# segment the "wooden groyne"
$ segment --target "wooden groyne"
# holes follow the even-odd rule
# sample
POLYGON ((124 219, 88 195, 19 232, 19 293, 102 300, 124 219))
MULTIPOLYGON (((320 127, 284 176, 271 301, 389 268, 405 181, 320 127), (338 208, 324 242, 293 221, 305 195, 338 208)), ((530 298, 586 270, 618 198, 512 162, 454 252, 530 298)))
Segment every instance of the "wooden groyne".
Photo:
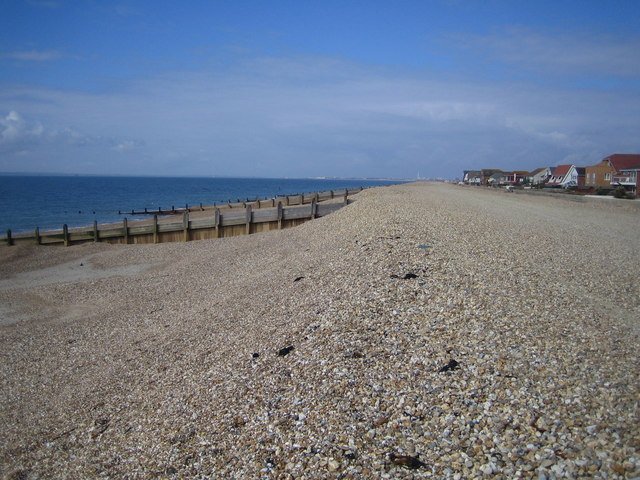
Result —
POLYGON ((88 242, 104 242, 116 244, 137 244, 187 241, 235 236, 291 227, 301 224, 309 220, 327 215, 347 204, 349 195, 361 192, 361 188, 277 197, 271 199, 216 206, 185 208, 180 215, 173 215, 163 218, 156 213, 151 219, 129 222, 125 216, 121 223, 98 225, 95 220, 92 226, 69 229, 65 223, 60 230, 42 232, 36 227, 33 233, 22 233, 13 235, 9 229, 1 242, 7 245, 34 243, 40 245, 73 245, 88 242))

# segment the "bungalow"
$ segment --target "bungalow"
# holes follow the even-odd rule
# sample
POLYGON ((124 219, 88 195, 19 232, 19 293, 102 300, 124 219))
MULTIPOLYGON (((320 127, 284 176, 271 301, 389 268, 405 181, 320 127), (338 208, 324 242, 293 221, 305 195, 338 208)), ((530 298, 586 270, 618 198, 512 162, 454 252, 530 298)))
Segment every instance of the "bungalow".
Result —
POLYGON ((614 183, 613 179, 616 175, 619 180, 624 177, 628 177, 621 172, 626 171, 630 172, 636 168, 640 168, 640 155, 636 154, 614 154, 605 158, 596 165, 586 167, 586 174, 585 185, 596 187, 609 187, 613 186, 617 183, 630 186, 632 182, 623 182, 619 181, 614 183))
POLYGON ((551 175, 551 167, 542 167, 534 170, 527 175, 527 183, 534 185, 539 185, 544 184, 548 180, 551 175))
POLYGON ((577 167, 574 165, 559 165, 553 169, 547 185, 551 187, 564 187, 584 185, 584 181, 585 169, 582 167, 577 167))
POLYGON ((513 171, 511 172, 503 172, 501 182, 502 185, 520 185, 525 183, 526 177, 529 172, 523 171, 513 171))

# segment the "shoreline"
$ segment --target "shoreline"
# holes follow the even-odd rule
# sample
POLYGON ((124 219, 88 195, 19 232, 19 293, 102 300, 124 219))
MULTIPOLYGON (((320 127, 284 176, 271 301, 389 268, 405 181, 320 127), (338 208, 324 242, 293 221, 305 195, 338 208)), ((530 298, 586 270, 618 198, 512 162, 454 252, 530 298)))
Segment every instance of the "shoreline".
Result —
POLYGON ((178 210, 190 204, 191 208, 206 204, 224 207, 230 202, 242 203, 244 199, 273 198, 306 194, 321 191, 355 189, 381 183, 385 185, 391 183, 383 180, 362 180, 360 184, 355 180, 325 179, 263 179, 221 178, 131 177, 48 177, 32 176, 17 182, 5 176, 5 200, 2 206, 5 214, 1 236, 10 228, 13 234, 22 233, 27 234, 39 227, 41 231, 58 230, 65 224, 78 228, 92 225, 94 221, 105 224, 122 222, 124 216, 134 222, 135 216, 130 216, 129 211, 143 211, 147 208, 151 216, 159 209, 170 210, 176 206, 178 210), (55 200, 57 206, 45 212, 41 209, 49 204, 50 200, 55 200), (76 192, 72 198, 67 192, 76 192))
POLYGON ((24 246, 0 249, 2 279, 22 279, 19 288, 0 289, 0 304, 30 319, 1 328, 0 382, 4 399, 0 411, 5 428, 0 433, 0 476, 226 478, 399 478, 541 477, 638 475, 640 439, 637 429, 640 362, 638 357, 640 302, 637 211, 586 202, 557 202, 552 198, 470 189, 446 184, 414 183, 363 190, 354 203, 332 214, 291 229, 231 238, 150 245, 88 244, 59 249, 24 246), (424 465, 410 471, 393 459, 416 455, 424 465), (30 288, 29 277, 49 280, 30 288), (442 371, 454 359, 458 366, 442 371))

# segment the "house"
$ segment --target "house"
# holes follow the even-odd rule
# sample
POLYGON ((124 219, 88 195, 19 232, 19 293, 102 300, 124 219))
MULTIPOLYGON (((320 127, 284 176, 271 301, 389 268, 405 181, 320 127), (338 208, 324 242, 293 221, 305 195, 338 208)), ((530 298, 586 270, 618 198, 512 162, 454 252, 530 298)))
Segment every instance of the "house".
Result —
MULTIPOLYGON (((586 167, 586 172, 585 185, 596 187, 611 187, 616 185, 612 182, 615 175, 619 180, 623 178, 631 178, 631 176, 625 176, 622 171, 632 172, 634 168, 640 168, 640 154, 613 154, 605 158, 596 165, 586 167)), ((622 182, 618 181, 617 183, 630 187, 632 182, 622 182)))
POLYGON ((502 170, 496 169, 482 169, 481 172, 481 184, 484 185, 490 185, 493 183, 489 182, 489 181, 491 177, 498 173, 502 173, 502 170))
POLYGON ((632 168, 623 168, 619 173, 612 176, 611 185, 616 188, 622 186, 628 191, 638 196, 638 187, 640 183, 640 166, 632 168))
POLYGON ((553 169, 546 186, 553 187, 561 187, 566 188, 572 186, 584 185, 585 168, 581 167, 577 167, 574 165, 559 165, 553 169))
POLYGON ((500 172, 498 184, 501 185, 520 185, 525 183, 526 176, 529 172, 521 171, 513 171, 511 172, 500 172))
POLYGON ((481 181, 482 175, 480 171, 464 171, 463 180, 464 184, 476 185, 480 185, 481 181))
POLYGON ((513 180, 515 185, 520 185, 526 183, 527 179, 528 173, 527 171, 516 171, 512 172, 514 176, 513 180))
POLYGON ((502 184, 503 184, 504 178, 504 173, 506 172, 499 171, 494 173, 488 178, 487 179, 487 185, 492 186, 498 186, 502 184))
POLYGON ((539 185, 544 184, 548 180, 551 175, 551 167, 542 167, 534 170, 527 175, 527 183, 534 185, 539 185))

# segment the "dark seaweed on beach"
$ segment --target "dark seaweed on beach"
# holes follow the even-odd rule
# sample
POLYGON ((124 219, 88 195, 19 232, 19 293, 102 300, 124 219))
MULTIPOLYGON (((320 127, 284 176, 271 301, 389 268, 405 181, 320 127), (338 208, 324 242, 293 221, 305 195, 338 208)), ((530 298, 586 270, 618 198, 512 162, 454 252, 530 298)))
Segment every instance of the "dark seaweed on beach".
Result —
POLYGON ((289 354, 294 348, 293 346, 290 346, 282 348, 278 351, 278 356, 285 356, 289 354))
POLYGON ((418 275, 415 274, 410 272, 411 273, 407 273, 401 277, 395 274, 391 275, 391 278, 397 278, 405 280, 407 279, 411 279, 418 278, 418 275))
POLYGON ((391 452, 390 457, 391 462, 397 465, 405 467, 411 469, 417 469, 426 466, 422 461, 421 462, 417 456, 396 455, 391 452))
POLYGON ((448 371, 452 371, 459 368, 459 362, 453 359, 451 359, 448 363, 448 364, 439 369, 439 373, 447 372, 448 371))

